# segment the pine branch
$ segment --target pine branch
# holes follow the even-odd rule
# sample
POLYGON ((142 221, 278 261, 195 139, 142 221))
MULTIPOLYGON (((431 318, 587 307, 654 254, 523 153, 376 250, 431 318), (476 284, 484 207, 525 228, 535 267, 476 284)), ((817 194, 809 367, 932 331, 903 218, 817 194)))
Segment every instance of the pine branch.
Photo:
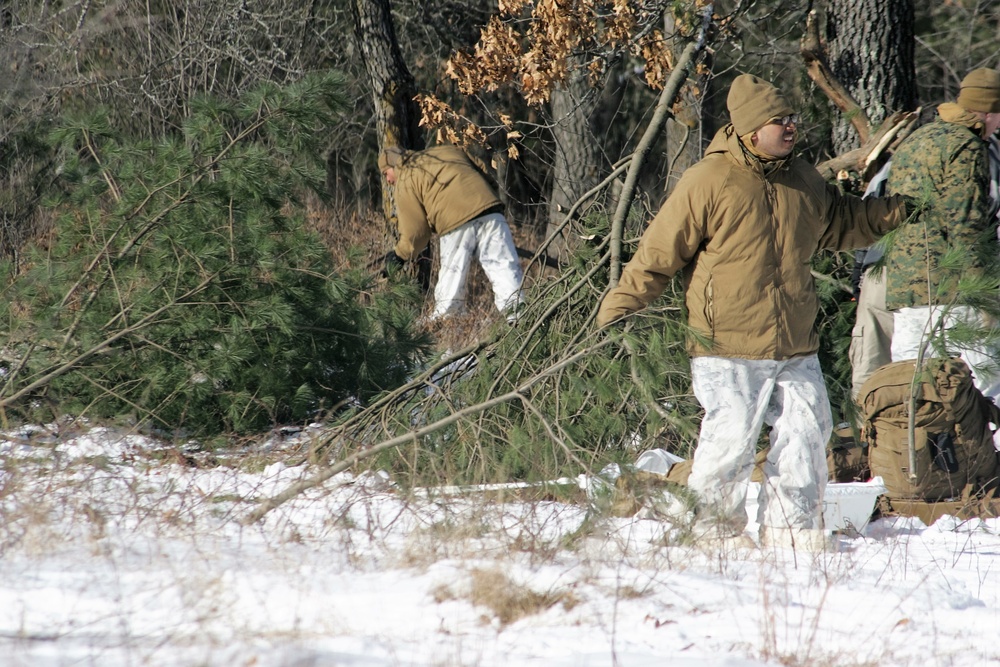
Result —
POLYGON ((40 378, 35 380, 11 395, 0 397, 0 409, 8 407, 21 398, 48 384, 53 380, 75 369, 86 360, 110 348, 114 343, 155 323, 159 317, 206 287, 215 279, 214 274, 180 297, 162 306, 144 317, 133 325, 123 328, 89 349, 49 370, 45 371, 40 378))
POLYGON ((526 380, 513 390, 485 401, 466 407, 432 423, 404 434, 376 443, 364 450, 355 453, 303 480, 293 484, 278 494, 263 501, 261 505, 240 520, 242 525, 250 525, 262 519, 267 513, 304 492, 317 486, 361 461, 380 453, 436 432, 463 419, 507 402, 523 400, 522 396, 531 387, 559 371, 576 363, 609 344, 609 340, 605 339, 579 351, 526 380))

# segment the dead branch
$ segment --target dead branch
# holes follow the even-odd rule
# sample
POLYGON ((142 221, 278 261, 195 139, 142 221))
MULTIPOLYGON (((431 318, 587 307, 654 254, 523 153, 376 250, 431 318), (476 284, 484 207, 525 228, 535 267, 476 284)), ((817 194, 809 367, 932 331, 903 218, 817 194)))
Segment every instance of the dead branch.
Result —
POLYGON ((920 109, 913 112, 898 111, 891 114, 873 134, 871 127, 871 121, 863 109, 835 76, 827 63, 825 47, 819 36, 818 15, 815 9, 809 12, 805 33, 800 44, 800 52, 810 77, 824 93, 850 121, 859 136, 861 147, 844 153, 816 166, 826 180, 834 180, 842 171, 851 171, 861 174, 863 182, 869 180, 884 154, 889 153, 912 132, 919 117, 920 109))
POLYGON ((825 49, 819 37, 817 11, 814 9, 809 12, 805 33, 800 44, 800 52, 805 62, 808 75, 849 120, 859 135, 861 144, 867 143, 870 136, 870 120, 864 110, 837 79, 827 63, 825 49))
POLYGON ((621 273, 623 238, 625 220, 632 203, 640 174, 643 170, 653 143, 660 133, 670 115, 670 110, 699 54, 705 49, 709 30, 712 20, 713 5, 709 3, 704 10, 702 25, 696 38, 687 45, 678 60, 659 98, 653 117, 640 140, 634 153, 632 160, 611 226, 611 251, 609 281, 610 286, 616 286, 621 273))
POLYGON ((266 499, 256 508, 239 521, 244 525, 249 525, 258 521, 271 510, 300 494, 321 484, 335 475, 348 469, 358 462, 381 452, 399 446, 440 430, 449 425, 503 403, 511 401, 524 401, 525 392, 540 381, 575 363, 592 355, 599 349, 609 344, 612 339, 604 338, 592 346, 586 347, 532 376, 512 390, 489 400, 466 407, 425 426, 375 444, 363 450, 356 452, 333 465, 320 470, 314 475, 291 485, 278 494, 266 499))

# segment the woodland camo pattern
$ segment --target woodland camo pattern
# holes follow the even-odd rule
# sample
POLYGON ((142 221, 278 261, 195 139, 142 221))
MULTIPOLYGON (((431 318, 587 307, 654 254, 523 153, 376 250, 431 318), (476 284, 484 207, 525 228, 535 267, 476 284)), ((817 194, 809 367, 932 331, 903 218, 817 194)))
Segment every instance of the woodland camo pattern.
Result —
POLYGON ((909 195, 924 207, 900 227, 887 260, 887 309, 959 303, 958 282, 962 276, 978 276, 997 254, 998 247, 995 225, 991 217, 987 144, 965 126, 939 120, 921 127, 900 147, 894 156, 887 186, 889 193, 909 195), (960 266, 942 266, 942 259, 950 252, 959 252, 960 266))

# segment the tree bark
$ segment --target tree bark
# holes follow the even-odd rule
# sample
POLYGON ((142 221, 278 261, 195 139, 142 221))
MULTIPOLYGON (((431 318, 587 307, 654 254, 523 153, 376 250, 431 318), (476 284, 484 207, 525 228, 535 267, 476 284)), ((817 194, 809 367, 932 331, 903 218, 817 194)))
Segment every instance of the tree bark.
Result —
MULTIPOLYGON (((419 150, 424 148, 423 137, 419 127, 420 111, 415 101, 416 83, 403 58, 394 29, 389 0, 352 0, 351 6, 355 25, 355 37, 370 81, 378 140, 380 150, 388 146, 398 146, 406 149, 419 150)), ((392 189, 382 181, 382 203, 390 234, 396 236, 397 224, 392 189)), ((418 280, 426 291, 430 282, 430 251, 428 246, 415 263, 418 280)))
MULTIPOLYGON (((416 92, 415 80, 407 67, 400 50, 393 25, 389 0, 352 0, 351 6, 355 24, 355 36, 370 83, 379 149, 391 146, 420 150, 424 147, 419 125, 420 111, 414 100, 416 92)), ((390 188, 383 186, 383 209, 388 221, 395 223, 394 210, 390 188)))
MULTIPOLYGON (((591 126, 592 117, 596 104, 596 97, 588 85, 584 75, 579 75, 553 91, 550 100, 550 108, 553 119, 552 133, 555 146, 555 157, 552 172, 552 184, 549 206, 547 237, 562 225, 567 212, 577 200, 597 182, 600 170, 601 153, 591 126)), ((549 245, 549 253, 558 258, 569 245, 564 234, 559 233, 549 245)))
POLYGON ((375 113, 375 118, 380 147, 395 145, 409 149, 422 149, 424 145, 419 127, 420 111, 414 100, 416 89, 415 81, 402 56, 393 25, 389 0, 353 0, 351 7, 354 13, 356 40, 370 81, 375 113))
MULTIPOLYGON (((880 125, 892 112, 913 110, 917 104, 917 92, 914 62, 914 9, 912 0, 827 0, 826 34, 830 68, 835 78, 867 114, 871 129, 880 125)), ((840 113, 840 122, 833 127, 833 146, 837 155, 858 148, 864 140, 849 127, 851 119, 840 113)))

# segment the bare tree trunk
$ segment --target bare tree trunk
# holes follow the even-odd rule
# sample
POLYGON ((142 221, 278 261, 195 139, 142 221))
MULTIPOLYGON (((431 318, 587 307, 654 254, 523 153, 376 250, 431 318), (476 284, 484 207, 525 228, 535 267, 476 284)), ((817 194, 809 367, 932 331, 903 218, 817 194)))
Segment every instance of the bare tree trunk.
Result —
MULTIPOLYGON (((377 132, 380 149, 390 145, 417 150, 424 148, 424 141, 419 127, 420 111, 414 99, 416 92, 415 81, 403 59, 394 28, 389 0, 352 0, 351 6, 355 22, 355 37, 370 81, 377 132)), ((428 246, 415 263, 418 279, 425 290, 430 286, 430 251, 428 246)), ((383 186, 382 191, 383 210, 389 223, 390 233, 394 235, 397 228, 391 188, 383 186)))
MULTIPOLYGON (((830 53, 829 62, 834 76, 867 114, 872 128, 878 127, 892 112, 912 110, 917 105, 914 60, 914 9, 912 0, 827 0, 826 39, 830 53)), ((849 119, 842 119, 833 129, 834 151, 839 154, 858 147, 862 142, 850 126, 849 119)))
MULTIPOLYGON (((580 197, 597 183, 601 164, 601 152, 591 126, 592 118, 597 98, 582 74, 553 91, 550 100, 550 107, 553 120, 552 134, 555 141, 555 157, 552 172, 552 187, 549 202, 547 237, 561 227, 567 212, 580 197)), ((558 234, 549 245, 549 253, 557 258, 567 249, 572 250, 564 234, 558 234)))
POLYGON ((413 99, 416 93, 415 81, 402 57, 393 25, 389 0, 353 0, 352 5, 355 21, 355 36, 371 85, 376 125, 380 146, 396 145, 409 149, 421 149, 425 146, 418 126, 420 115, 419 109, 413 99))

